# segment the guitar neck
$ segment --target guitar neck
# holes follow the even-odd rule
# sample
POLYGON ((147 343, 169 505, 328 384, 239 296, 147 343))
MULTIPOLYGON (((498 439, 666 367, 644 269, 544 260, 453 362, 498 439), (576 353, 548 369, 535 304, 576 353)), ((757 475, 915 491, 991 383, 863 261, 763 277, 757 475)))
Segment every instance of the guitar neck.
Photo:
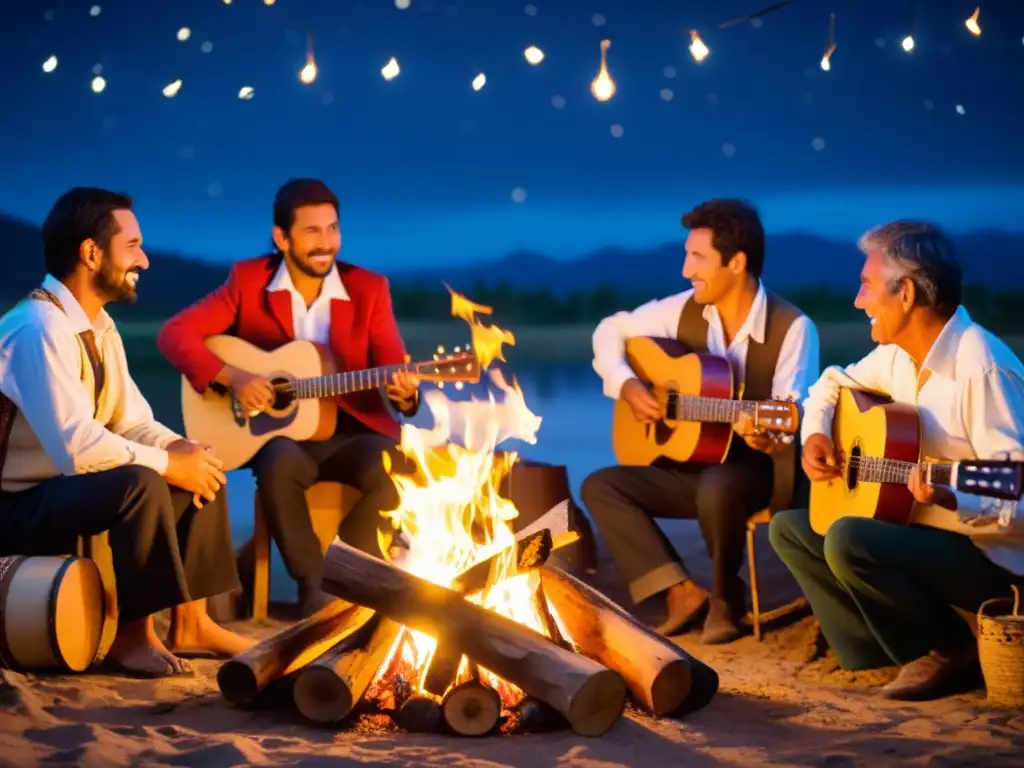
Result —
POLYGON ((754 416, 756 409, 755 401, 736 400, 690 395, 673 394, 669 399, 669 411, 675 413, 675 420, 680 421, 715 423, 735 423, 743 412, 754 416))
POLYGON ((412 364, 401 364, 399 365, 382 366, 361 370, 340 372, 327 375, 297 379, 295 383, 295 396, 300 399, 332 398, 356 392, 377 389, 388 385, 396 371, 414 371, 416 366, 412 364))
POLYGON ((850 459, 851 468, 856 468, 858 481, 905 485, 909 482, 911 473, 915 467, 919 468, 922 478, 932 485, 951 485, 953 469, 953 465, 948 463, 916 463, 881 457, 858 456, 850 459))

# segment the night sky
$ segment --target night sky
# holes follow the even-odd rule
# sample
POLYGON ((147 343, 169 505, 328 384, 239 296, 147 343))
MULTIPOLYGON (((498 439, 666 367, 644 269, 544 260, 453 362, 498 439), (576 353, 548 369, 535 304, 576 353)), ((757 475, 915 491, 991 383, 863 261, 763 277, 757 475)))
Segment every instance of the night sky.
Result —
POLYGON ((797 0, 759 20, 719 30, 718 23, 755 11, 768 0, 534 0, 413 0, 405 10, 387 0, 207 0, 30 0, 6 4, 0 30, 6 65, 0 75, 0 211, 38 224, 57 194, 74 184, 100 184, 133 194, 148 246, 222 260, 256 255, 268 245, 273 192, 289 176, 312 175, 325 179, 341 197, 345 258, 382 270, 492 258, 525 247, 568 258, 605 245, 643 247, 680 238, 679 214, 712 195, 741 195, 758 203, 770 231, 803 230, 852 241, 865 228, 897 216, 928 216, 958 231, 996 227, 1024 232, 1024 2, 981 2, 980 38, 964 27, 974 2, 877 0, 797 0), (611 39, 607 66, 618 91, 602 104, 589 91, 600 64, 600 39, 611 39), (689 28, 697 28, 712 54, 700 65, 688 53, 689 28), (818 66, 828 42, 830 11, 836 12, 836 48, 829 73, 818 66), (311 86, 299 81, 307 50, 310 32, 319 74, 311 86), (401 73, 388 82, 380 70, 394 55, 401 73), (523 55, 531 44, 546 54, 535 67, 523 55), (909 55, 899 45, 912 26, 916 47, 909 55), (99 67, 107 88, 95 94, 89 85, 99 67), (172 99, 160 91, 178 77, 183 85, 172 99), (488 83, 476 92, 470 82, 482 71, 488 83), (243 85, 255 89, 250 101, 237 97, 243 85), (52 54, 59 62, 51 73, 42 66, 52 54))

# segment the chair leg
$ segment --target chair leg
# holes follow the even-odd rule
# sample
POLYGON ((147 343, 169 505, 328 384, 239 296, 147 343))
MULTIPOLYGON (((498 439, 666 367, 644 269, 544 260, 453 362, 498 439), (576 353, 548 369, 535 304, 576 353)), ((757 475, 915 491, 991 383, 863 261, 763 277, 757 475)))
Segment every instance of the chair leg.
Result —
POLYGON ((258 497, 254 503, 253 559, 254 563, 252 598, 252 619, 259 621, 266 620, 268 616, 270 580, 270 536, 258 497))
POLYGON ((756 570, 755 541, 755 534, 756 528, 752 526, 748 526, 747 531, 747 544, 749 575, 752 610, 752 623, 755 640, 761 642, 761 636, 759 595, 756 570))

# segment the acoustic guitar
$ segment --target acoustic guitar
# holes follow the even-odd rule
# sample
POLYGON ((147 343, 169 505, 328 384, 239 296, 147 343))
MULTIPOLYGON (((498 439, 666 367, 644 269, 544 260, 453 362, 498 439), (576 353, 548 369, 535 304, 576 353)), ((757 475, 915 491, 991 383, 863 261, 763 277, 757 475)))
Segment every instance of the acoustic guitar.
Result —
POLYGON ((929 505, 925 514, 917 514, 915 501, 907 485, 912 471, 917 467, 928 484, 946 486, 971 494, 1009 501, 1020 499, 1022 482, 1021 461, 972 459, 946 462, 921 459, 921 423, 917 409, 912 405, 893 402, 883 395, 844 387, 840 392, 833 419, 832 437, 841 474, 838 479, 811 482, 809 509, 811 528, 823 536, 837 519, 849 516, 872 518, 900 525, 917 523, 961 533, 977 532, 977 528, 961 521, 957 513, 929 505))
POLYGON ((276 396, 271 406, 262 412, 247 413, 234 396, 220 388, 209 387, 200 395, 183 376, 181 386, 183 419, 186 434, 190 439, 213 446, 227 471, 240 467, 253 457, 265 443, 279 435, 298 441, 323 441, 333 434, 337 421, 337 405, 333 399, 353 393, 379 389, 388 385, 396 371, 406 370, 429 382, 478 382, 480 377, 480 365, 475 355, 468 351, 444 356, 438 355, 433 360, 339 372, 330 351, 325 345, 302 340, 292 341, 272 351, 265 351, 237 337, 217 334, 207 340, 205 346, 227 364, 271 380, 276 396))
POLYGON ((799 426, 799 412, 795 402, 782 400, 750 401, 739 399, 733 367, 727 358, 707 353, 694 352, 673 338, 635 337, 625 343, 625 356, 637 377, 649 387, 665 415, 661 420, 651 423, 638 422, 628 402, 616 400, 613 413, 612 442, 617 461, 624 465, 648 465, 660 458, 683 462, 714 464, 725 460, 734 433, 733 426, 745 412, 751 417, 757 432, 774 435, 784 442, 791 442, 799 426))

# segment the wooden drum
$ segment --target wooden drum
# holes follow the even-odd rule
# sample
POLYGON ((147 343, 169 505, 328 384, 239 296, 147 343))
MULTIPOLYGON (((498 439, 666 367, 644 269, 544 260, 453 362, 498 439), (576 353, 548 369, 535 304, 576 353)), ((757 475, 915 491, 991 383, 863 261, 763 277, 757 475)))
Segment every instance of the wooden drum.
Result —
POLYGON ((0 665, 23 671, 42 671, 83 672, 95 661, 99 653, 105 618, 104 591, 99 571, 92 560, 74 556, 12 556, 0 558, 0 665))

